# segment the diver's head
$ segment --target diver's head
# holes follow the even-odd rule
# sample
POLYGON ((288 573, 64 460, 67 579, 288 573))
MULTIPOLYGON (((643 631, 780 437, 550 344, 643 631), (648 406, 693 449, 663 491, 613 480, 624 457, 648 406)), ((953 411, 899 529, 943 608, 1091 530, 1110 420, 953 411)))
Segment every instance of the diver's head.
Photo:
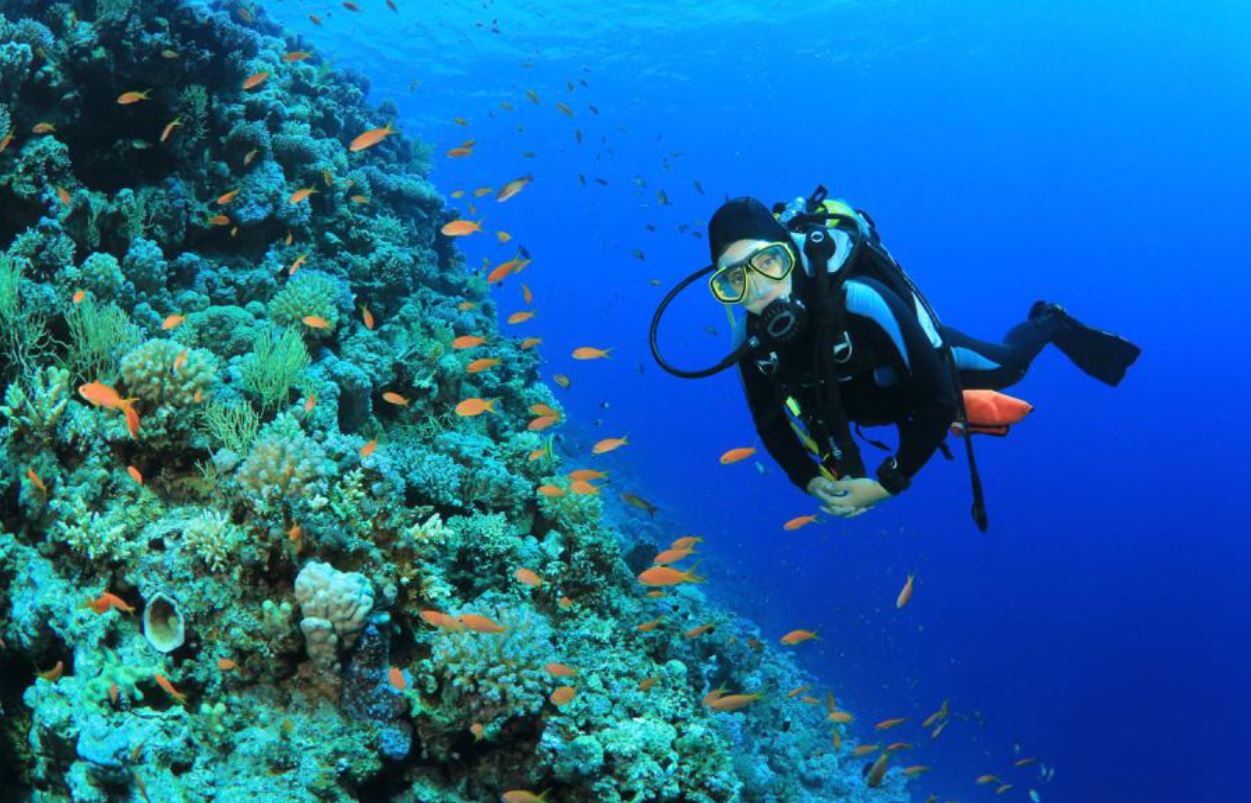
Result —
POLYGON ((709 223, 709 240, 712 258, 716 268, 709 280, 713 296, 724 303, 741 303, 748 312, 759 315, 773 300, 788 298, 792 289, 791 272, 795 263, 795 250, 787 230, 760 201, 748 196, 727 201, 716 211, 709 223))

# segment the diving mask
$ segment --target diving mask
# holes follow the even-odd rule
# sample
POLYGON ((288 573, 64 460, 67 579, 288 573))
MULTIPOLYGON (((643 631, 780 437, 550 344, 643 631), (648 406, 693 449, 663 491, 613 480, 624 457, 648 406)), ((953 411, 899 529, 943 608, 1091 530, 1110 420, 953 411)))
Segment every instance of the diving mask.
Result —
POLYGON ((709 279, 709 286, 715 298, 723 303, 729 304, 742 302, 746 295, 749 275, 749 271, 754 271, 765 277, 776 281, 784 279, 791 273, 796 261, 792 244, 778 241, 766 244, 756 249, 745 258, 716 270, 709 279))

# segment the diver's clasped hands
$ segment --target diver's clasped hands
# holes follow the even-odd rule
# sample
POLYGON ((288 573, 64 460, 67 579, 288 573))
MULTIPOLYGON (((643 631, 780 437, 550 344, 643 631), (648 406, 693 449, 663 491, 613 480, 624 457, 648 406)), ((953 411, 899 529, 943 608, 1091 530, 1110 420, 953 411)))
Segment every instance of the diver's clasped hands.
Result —
POLYGON ((825 512, 843 518, 853 518, 871 509, 878 502, 891 496, 878 481, 866 477, 832 480, 822 475, 812 479, 808 484, 806 490, 820 501, 825 512))

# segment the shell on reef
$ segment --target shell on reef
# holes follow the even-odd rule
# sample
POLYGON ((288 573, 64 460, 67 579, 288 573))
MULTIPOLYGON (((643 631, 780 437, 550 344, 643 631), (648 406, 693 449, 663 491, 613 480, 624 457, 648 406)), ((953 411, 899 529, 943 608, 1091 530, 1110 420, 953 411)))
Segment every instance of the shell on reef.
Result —
POLYGON ((157 593, 146 603, 143 614, 143 632, 149 643, 159 652, 169 653, 181 646, 185 640, 185 621, 175 600, 163 593, 157 593))

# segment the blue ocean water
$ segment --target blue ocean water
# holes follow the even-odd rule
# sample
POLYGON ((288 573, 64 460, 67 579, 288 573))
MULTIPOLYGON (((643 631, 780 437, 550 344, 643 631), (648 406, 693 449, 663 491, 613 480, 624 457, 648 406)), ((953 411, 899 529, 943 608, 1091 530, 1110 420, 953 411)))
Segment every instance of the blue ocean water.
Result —
MULTIPOLYGON (((372 98, 396 103, 398 128, 434 145, 434 181, 488 232, 461 240, 469 265, 507 260, 522 244, 535 260, 518 278, 534 291, 536 319, 509 329, 542 337, 548 375, 568 374, 566 443, 628 434, 632 446, 604 459, 616 486, 654 501, 663 528, 705 536, 710 592, 761 624, 768 639, 796 627, 818 627, 822 639, 799 647, 800 658, 859 718, 861 740, 876 741, 870 722, 909 716, 900 737, 917 742, 916 761, 935 768, 915 785, 917 799, 991 799, 974 777, 994 772, 1015 785, 1002 799, 1097 801, 1244 801, 1241 765, 1251 741, 1247 574, 1249 361, 1244 350, 1251 201, 1251 10, 1239 3, 726 3, 408 2, 362 2, 359 14, 332 4, 285 1, 266 10, 335 62, 369 77, 372 98), (770 202, 810 192, 818 182, 874 216, 885 241, 949 323, 981 338, 998 338, 1040 297, 1061 302, 1081 319, 1132 338, 1145 352, 1120 388, 1101 386, 1049 348, 1014 392, 1037 408, 1007 439, 978 442, 992 531, 979 535, 969 519, 966 467, 935 458, 905 495, 850 523, 832 521, 785 533, 781 522, 816 509, 767 457, 723 467, 716 459, 727 448, 758 443, 734 372, 692 383, 663 374, 647 354, 646 325, 664 289, 709 260, 703 225, 724 197, 751 194, 770 202), (471 213, 472 191, 525 175, 535 180, 507 205, 484 198, 471 213), (915 724, 948 697, 956 717, 934 742, 915 724), (581 344, 613 348, 610 360, 577 363, 566 355, 581 344), (1011 762, 1028 754, 1056 770, 1049 784, 1011 762), (907 573, 918 575, 913 603, 896 612, 894 598, 907 573), (443 152, 474 138, 473 156, 449 160, 443 152)), ((693 291, 664 323, 664 344, 678 359, 710 361, 730 348, 725 316, 711 299, 693 291)), ((502 316, 523 307, 517 280, 497 291, 502 316)))

